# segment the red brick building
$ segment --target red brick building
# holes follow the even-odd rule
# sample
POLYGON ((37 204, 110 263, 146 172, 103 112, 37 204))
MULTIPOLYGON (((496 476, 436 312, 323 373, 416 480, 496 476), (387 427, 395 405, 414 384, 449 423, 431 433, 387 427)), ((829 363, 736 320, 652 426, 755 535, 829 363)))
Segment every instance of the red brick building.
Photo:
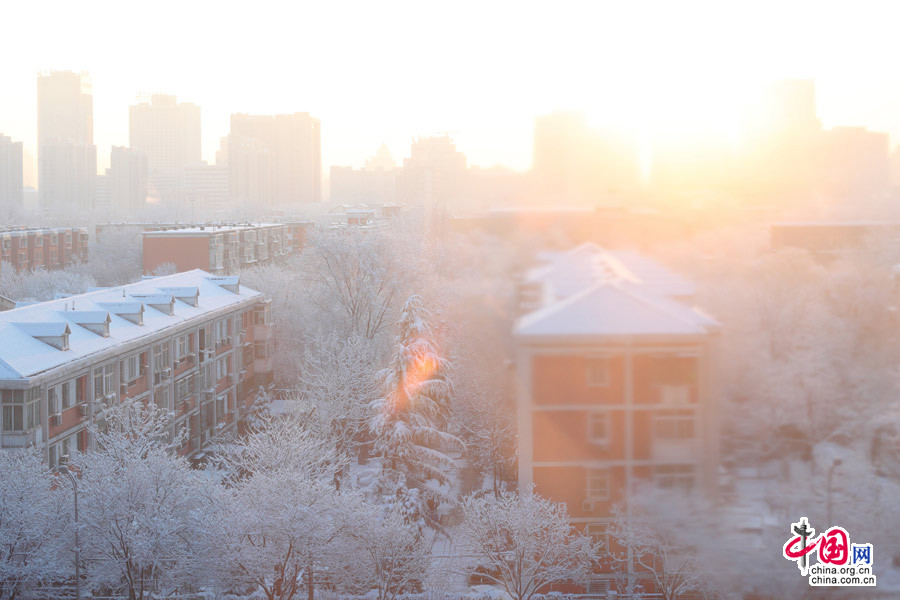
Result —
POLYGON ((88 259, 88 234, 86 228, 51 228, 33 229, 18 228, 0 231, 0 261, 7 263, 18 272, 40 269, 53 270, 62 269, 77 263, 85 263, 88 259))
POLYGON ((294 226, 278 224, 249 224, 245 225, 202 225, 143 232, 143 270, 145 274, 152 274, 153 270, 166 263, 174 264, 177 272, 199 269, 218 274, 233 273, 239 269, 280 259, 294 250, 294 226))
MULTIPOLYGON (((651 260, 632 253, 609 252, 589 243, 571 251, 547 257, 547 263, 527 274, 521 299, 527 312, 516 327, 517 401, 519 429, 519 487, 534 486, 538 494, 565 503, 573 521, 604 541, 616 505, 626 510, 632 497, 647 486, 688 490, 715 484, 718 451, 715 401, 710 382, 711 345, 717 322, 683 303, 693 292, 692 284, 651 260)), ((604 574, 594 584, 597 589, 607 589, 612 574, 604 574)))
POLYGON ((261 293, 242 286, 237 276, 216 276, 196 270, 0 312, 0 448, 38 446, 54 468, 65 455, 92 447, 87 424, 99 415, 102 405, 133 397, 177 413, 175 426, 188 434, 180 452, 191 456, 203 448, 214 435, 233 430, 246 413, 260 387, 272 383, 271 329, 268 304, 261 293))

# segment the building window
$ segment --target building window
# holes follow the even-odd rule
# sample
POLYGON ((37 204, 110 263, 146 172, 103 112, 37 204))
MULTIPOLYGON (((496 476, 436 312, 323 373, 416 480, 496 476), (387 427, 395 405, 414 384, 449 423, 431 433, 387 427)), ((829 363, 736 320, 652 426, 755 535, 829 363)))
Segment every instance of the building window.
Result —
POLYGON ((75 386, 76 394, 76 404, 80 404, 84 403, 86 399, 87 383, 87 374, 77 378, 75 386))
POLYGON ((99 399, 109 394, 113 393, 113 383, 114 369, 113 365, 107 365, 103 367, 97 367, 94 372, 94 395, 95 399, 99 399))
POLYGON ((588 357, 586 363, 586 369, 587 385, 590 387, 604 387, 609 385, 609 359, 601 357, 588 357))
POLYGON ((228 393, 217 396, 216 404, 216 413, 218 421, 223 421, 226 414, 227 409, 228 405, 228 393))
POLYGON ((608 469, 589 469, 587 473, 585 499, 588 501, 605 501, 609 500, 610 494, 610 478, 608 469))
POLYGON ((2 390, 2 425, 3 431, 12 432, 28 431, 40 425, 40 405, 41 393, 39 388, 34 388, 27 390, 2 390))
POLYGON ((254 317, 253 325, 268 325, 268 308, 260 308, 253 311, 254 317))
POLYGON ((588 415, 588 440, 591 444, 605 446, 609 444, 609 437, 608 414, 605 412, 593 412, 588 415))
POLYGON ((57 245, 58 243, 58 235, 56 234, 52 234, 50 240, 51 245, 57 245))
POLYGON ((689 465, 662 465, 654 468, 654 481, 657 487, 664 489, 670 489, 690 492, 694 485, 695 477, 694 467, 689 465))
POLYGON ((161 409, 165 410, 169 410, 169 390, 168 386, 163 386, 156 389, 154 393, 154 403, 161 409))
POLYGON ((135 354, 122 361, 122 379, 124 383, 130 383, 136 380, 141 376, 140 369, 140 354, 135 354))
POLYGON ((39 236, 37 236, 35 240, 35 245, 36 247, 43 246, 43 237, 39 236))
POLYGON ((693 439, 695 436, 695 420, 696 414, 692 411, 664 411, 653 415, 653 425, 654 437, 657 439, 693 439))
POLYGON ((610 533, 609 535, 610 523, 588 523, 586 529, 587 535, 591 537, 594 542, 601 544, 601 552, 609 550, 610 533))
POLYGON ((175 393, 176 403, 176 407, 180 406, 184 401, 194 393, 195 381, 194 374, 185 377, 176 382, 176 389, 175 393))
POLYGON ((231 328, 231 318, 227 319, 223 319, 215 323, 215 336, 216 344, 221 344, 229 337, 229 333, 231 328))
POLYGON ((254 344, 254 357, 257 359, 267 359, 267 348, 265 342, 259 342, 254 344))
POLYGON ((227 376, 229 372, 229 357, 224 357, 216 360, 216 379, 219 380, 227 376))
POLYGON ((176 346, 175 355, 176 361, 181 361, 190 353, 189 348, 189 335, 185 335, 177 338, 176 341, 176 346))
POLYGON ((153 347, 154 357, 154 372, 159 373, 168 368, 171 361, 170 358, 170 351, 169 344, 164 342, 153 347))

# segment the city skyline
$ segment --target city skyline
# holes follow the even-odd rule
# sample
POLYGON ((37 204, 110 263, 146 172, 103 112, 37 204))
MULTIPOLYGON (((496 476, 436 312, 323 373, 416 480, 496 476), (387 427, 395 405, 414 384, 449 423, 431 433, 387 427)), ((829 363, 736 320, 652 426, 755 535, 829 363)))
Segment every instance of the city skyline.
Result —
MULTIPOLYGON (((308 18, 332 25, 346 20, 343 39, 329 38, 330 26, 295 36, 293 15, 284 9, 250 20, 202 5, 181 7, 175 20, 165 8, 141 16, 146 25, 139 30, 109 26, 124 15, 121 7, 110 6, 105 19, 93 19, 64 5, 48 7, 60 17, 39 32, 52 43, 34 45, 35 26, 10 33, 0 43, 4 55, 25 57, 7 66, 5 91, 0 94, 0 132, 24 143, 27 161, 36 159, 35 80, 38 72, 48 69, 88 70, 93 82, 99 173, 108 166, 110 146, 127 146, 128 108, 142 92, 164 92, 201 107, 203 159, 211 163, 232 113, 267 114, 309 112, 322 120, 323 165, 361 166, 383 142, 398 159, 407 155, 412 137, 448 132, 473 166, 504 165, 520 171, 530 168, 533 118, 560 109, 584 110, 594 123, 669 130, 683 122, 695 129, 732 129, 741 107, 766 82, 786 77, 815 77, 823 125, 859 125, 890 133, 895 142, 900 131, 900 89, 878 65, 890 56, 889 19, 874 5, 850 14, 804 2, 789 3, 774 20, 767 4, 720 7, 708 2, 690 2, 671 7, 651 2, 632 7, 586 6, 571 2, 546 15, 533 8, 498 3, 478 10, 479 19, 470 19, 470 4, 436 14, 408 2, 380 8, 359 4, 307 7, 308 18), (245 35, 241 44, 224 44, 221 32, 240 25, 245 35), (840 37, 848 44, 824 44, 840 37), (647 20, 647 8, 658 18, 647 20), (442 26, 428 27, 438 17, 442 26)), ((38 15, 32 6, 13 6, 11 22, 36 23, 38 15)))

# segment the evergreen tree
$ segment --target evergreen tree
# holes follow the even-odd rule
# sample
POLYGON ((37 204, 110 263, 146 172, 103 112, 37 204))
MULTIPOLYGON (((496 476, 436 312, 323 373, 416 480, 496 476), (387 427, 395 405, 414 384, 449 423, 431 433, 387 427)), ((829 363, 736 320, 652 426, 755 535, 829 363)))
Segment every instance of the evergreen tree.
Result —
POLYGON ((413 295, 404 304, 398 324, 396 347, 389 367, 377 373, 383 395, 371 404, 374 414, 369 426, 375 437, 375 452, 383 459, 378 491, 389 504, 401 499, 404 504, 411 498, 418 499, 410 517, 434 526, 425 507, 436 508, 442 501, 451 501, 452 477, 456 465, 446 452, 463 449, 463 443, 456 437, 446 432, 453 389, 450 379, 450 362, 439 354, 431 328, 427 321, 430 315, 418 295, 413 295))

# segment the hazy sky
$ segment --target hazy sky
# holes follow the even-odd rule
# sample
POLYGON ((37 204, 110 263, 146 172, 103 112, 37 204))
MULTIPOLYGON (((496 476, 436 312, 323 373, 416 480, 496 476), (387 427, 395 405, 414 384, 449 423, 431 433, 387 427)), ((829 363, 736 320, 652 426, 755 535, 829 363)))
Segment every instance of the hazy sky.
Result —
POLYGON ((894 64, 900 45, 895 32, 900 15, 890 2, 871 3, 674 1, 496 2, 445 1, 375 2, 304 2, 110 1, 6 0, 0 42, 0 131, 22 141, 33 154, 36 131, 36 73, 43 69, 89 70, 93 81, 95 132, 100 167, 108 166, 110 146, 128 144, 128 107, 140 92, 166 92, 202 106, 203 156, 211 162, 233 112, 265 113, 307 111, 322 120, 323 164, 360 165, 385 141, 398 161, 408 154, 411 137, 449 131, 472 165, 527 168, 531 162, 532 117, 559 108, 584 109, 594 121, 654 128, 733 128, 742 101, 765 81, 788 76, 816 77, 820 115, 826 124, 866 125, 900 137, 900 69, 894 64))

